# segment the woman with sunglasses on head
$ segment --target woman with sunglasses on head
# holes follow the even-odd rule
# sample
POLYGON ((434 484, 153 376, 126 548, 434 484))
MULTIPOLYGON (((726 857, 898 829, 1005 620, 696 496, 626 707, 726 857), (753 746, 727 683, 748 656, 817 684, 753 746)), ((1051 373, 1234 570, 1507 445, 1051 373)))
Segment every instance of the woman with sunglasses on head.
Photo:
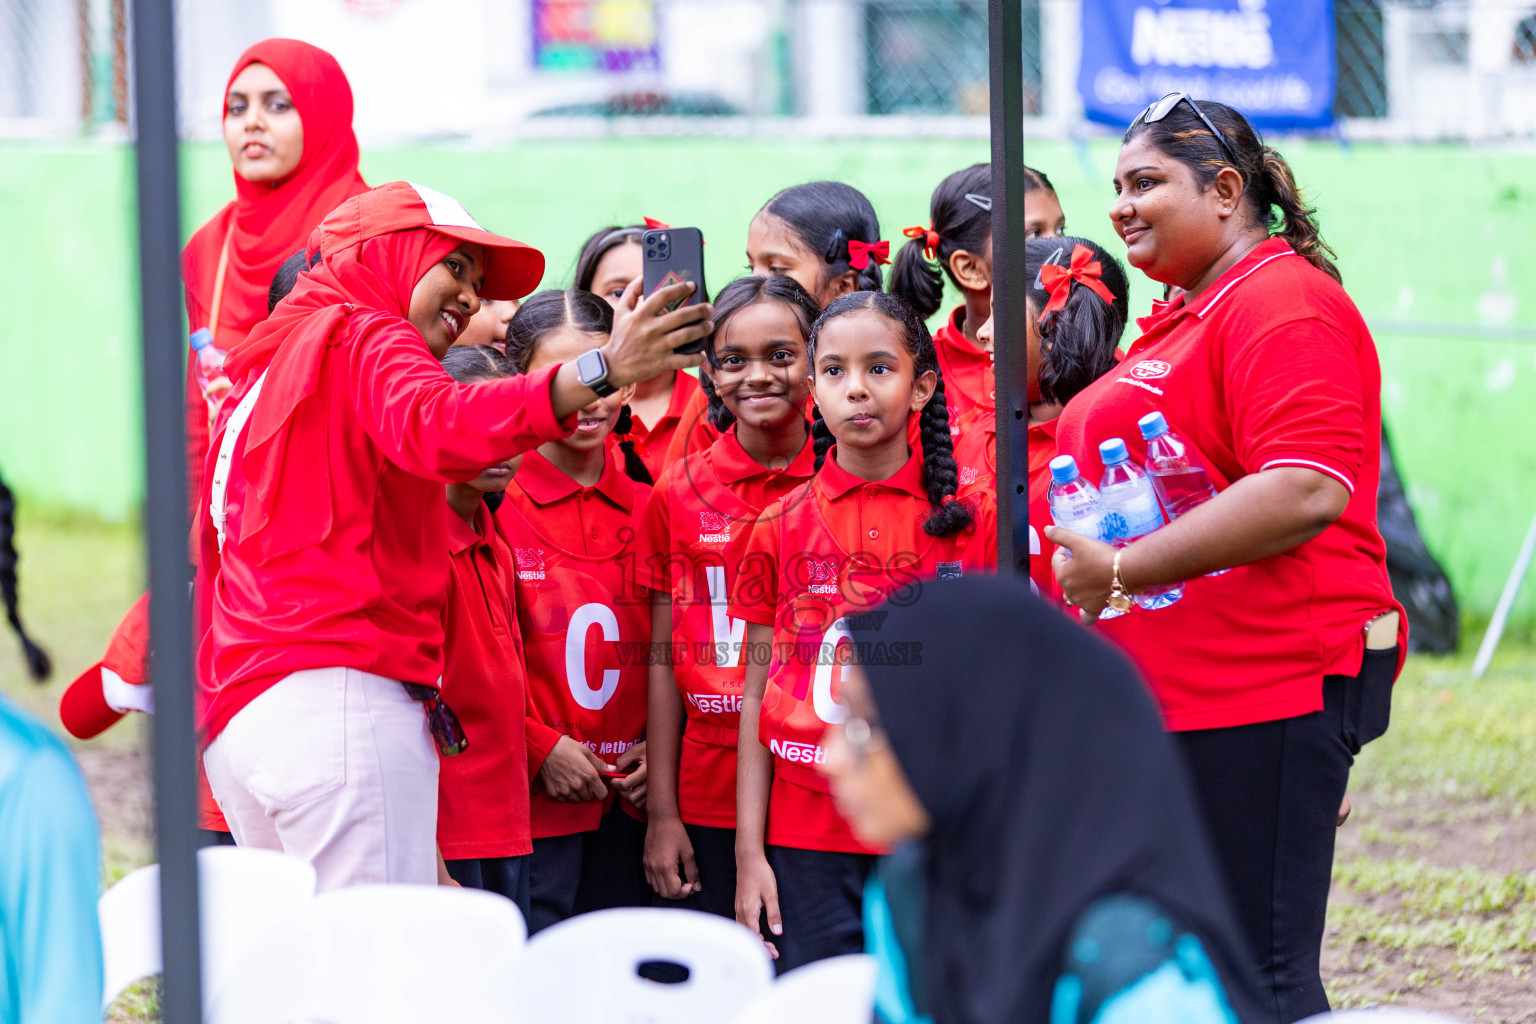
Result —
POLYGON ((1379 468, 1380 368, 1370 333, 1347 293, 1287 162, 1231 107, 1172 94, 1147 109, 1127 130, 1117 164, 1111 217, 1132 265, 1180 293, 1137 323, 1142 332, 1119 367, 1073 398, 1060 419, 1057 442, 1091 480, 1103 471, 1098 445, 1121 437, 1137 461, 1145 461, 1140 420, 1160 412, 1220 492, 1203 504, 1183 506, 1176 521, 1119 549, 1052 526, 1046 533, 1060 548, 1053 563, 1065 595, 1092 622, 1106 606, 1127 610, 1130 595, 1145 588, 1185 582, 1183 600, 1155 611, 1137 608, 1100 626, 1146 673, 1167 725, 1179 739, 1259 971, 1268 1020, 1283 1024, 1328 1010, 1319 964, 1338 813, 1355 753, 1386 728, 1392 685, 1406 647, 1405 622, 1390 589, 1374 508, 1379 468))

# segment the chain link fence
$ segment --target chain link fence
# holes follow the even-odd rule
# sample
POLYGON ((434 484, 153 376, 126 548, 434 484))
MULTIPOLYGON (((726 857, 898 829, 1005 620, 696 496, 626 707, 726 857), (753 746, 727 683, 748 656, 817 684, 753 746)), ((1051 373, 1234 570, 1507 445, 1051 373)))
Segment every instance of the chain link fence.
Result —
MULTIPOLYGON (((460 6, 484 5, 487 22, 473 43, 488 50, 483 124, 502 137, 631 129, 663 134, 770 131, 773 119, 787 117, 832 123, 831 131, 985 134, 988 103, 987 4, 982 0, 461 0, 460 6)), ((1335 112, 1345 137, 1414 141, 1536 138, 1536 0, 1334 0, 1335 112)), ((126 0, 0 0, 0 135, 69 134, 127 122, 126 0)), ((387 33, 391 22, 431 25, 435 0, 316 0, 302 7, 276 0, 244 0, 237 14, 220 14, 222 5, 182 3, 183 105, 197 115, 186 123, 193 135, 217 132, 216 109, 228 65, 255 26, 308 38, 350 26, 363 35, 387 33)), ((1023 0, 1024 110, 1036 134, 1074 133, 1082 122, 1076 70, 1083 0, 1023 0)), ((358 89, 360 117, 366 118, 367 96, 411 72, 396 63, 370 81, 366 47, 343 59, 358 89)), ((427 137, 455 129, 422 122, 404 133, 427 137)))

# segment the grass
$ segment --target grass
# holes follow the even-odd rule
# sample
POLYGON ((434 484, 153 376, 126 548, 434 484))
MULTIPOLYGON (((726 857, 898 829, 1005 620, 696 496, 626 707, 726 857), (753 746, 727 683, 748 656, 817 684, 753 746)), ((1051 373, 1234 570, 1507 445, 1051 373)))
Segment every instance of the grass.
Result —
MULTIPOLYGON (((1449 1011, 1481 1022, 1536 1023, 1531 974, 1536 954, 1536 635, 1524 631, 1511 633, 1486 679, 1470 679, 1471 651, 1451 658, 1412 657, 1396 690, 1391 731, 1361 753, 1350 785, 1356 816, 1341 832, 1328 934, 1328 980, 1335 1005, 1397 1004, 1449 1011)), ((55 655, 55 680, 43 688, 27 681, 17 646, 0 632, 0 690, 56 726, 58 697, 65 684, 100 656, 114 625, 143 588, 142 549, 137 528, 23 509, 20 525, 22 611, 34 635, 55 655)), ((105 885, 154 858, 142 834, 108 827, 103 838, 105 885)), ((76 749, 85 760, 144 749, 148 730, 137 716, 76 749)), ((120 998, 109 1020, 118 1024, 158 1021, 158 987, 152 979, 120 998)), ((1480 632, 1467 630, 1467 647, 1474 647, 1480 632)))

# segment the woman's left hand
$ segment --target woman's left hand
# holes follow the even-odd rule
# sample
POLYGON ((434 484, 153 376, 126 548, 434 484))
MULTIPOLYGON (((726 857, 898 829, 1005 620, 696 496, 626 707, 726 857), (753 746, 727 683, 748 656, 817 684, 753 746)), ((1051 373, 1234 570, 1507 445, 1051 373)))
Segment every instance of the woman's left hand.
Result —
POLYGON ((1052 559, 1052 568, 1068 602, 1079 608, 1083 622, 1088 625, 1094 623, 1106 606, 1111 587, 1115 549, 1110 545, 1053 525, 1045 527, 1045 535, 1058 547, 1052 559))
POLYGON ((638 809, 643 809, 646 801, 647 779, 646 742, 642 740, 621 753, 615 760, 615 766, 622 771, 632 764, 636 765, 633 771, 618 779, 610 780, 610 784, 622 797, 630 802, 638 809))

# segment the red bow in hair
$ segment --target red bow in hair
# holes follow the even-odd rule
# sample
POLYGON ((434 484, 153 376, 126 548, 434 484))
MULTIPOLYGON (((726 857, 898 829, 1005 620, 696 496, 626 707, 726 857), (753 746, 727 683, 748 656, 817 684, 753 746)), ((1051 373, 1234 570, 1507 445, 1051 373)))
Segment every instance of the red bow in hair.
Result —
POLYGON ((1114 302, 1114 296, 1102 280, 1102 263, 1092 259, 1093 251, 1084 245, 1076 244, 1072 252, 1069 266, 1065 267, 1054 264, 1043 265, 1040 270, 1040 281, 1051 297, 1041 314, 1059 311, 1064 307, 1069 296, 1072 283, 1077 282, 1087 287, 1111 306, 1114 302))
POLYGON ((644 226, 648 229, 654 230, 663 229, 668 229, 672 226, 668 224, 647 216, 643 218, 644 226))
POLYGON ((911 226, 903 229, 903 235, 909 239, 924 239, 924 257, 931 261, 936 259, 940 243, 940 236, 932 229, 931 222, 929 227, 911 226))
POLYGON ((877 264, 883 265, 889 264, 889 243, 883 240, 872 244, 856 240, 850 240, 848 244, 849 250, 849 265, 853 268, 861 270, 867 268, 872 257, 877 264))

